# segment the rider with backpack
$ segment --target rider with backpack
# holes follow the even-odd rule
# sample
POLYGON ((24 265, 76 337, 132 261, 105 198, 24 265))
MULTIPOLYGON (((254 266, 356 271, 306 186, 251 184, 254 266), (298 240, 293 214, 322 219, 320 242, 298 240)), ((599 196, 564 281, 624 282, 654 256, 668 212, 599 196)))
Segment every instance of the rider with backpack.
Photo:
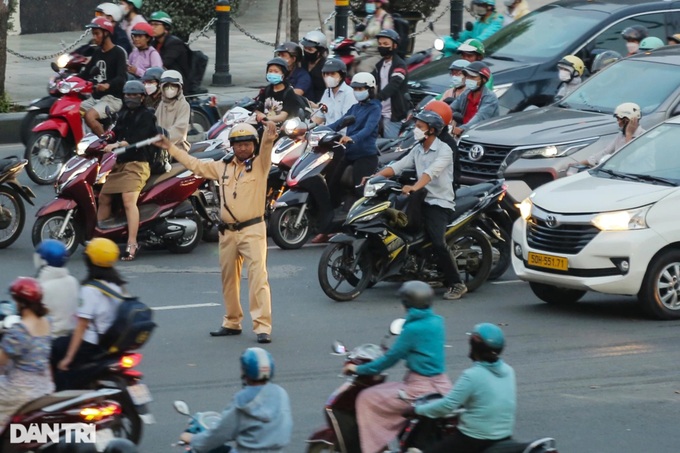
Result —
POLYGON ((188 80, 191 70, 191 57, 189 48, 182 39, 170 33, 172 26, 172 19, 165 11, 154 11, 149 18, 149 24, 153 27, 154 37, 154 46, 159 53, 163 61, 163 65, 166 69, 179 71, 182 75, 184 79, 188 80))
POLYGON ((266 71, 266 79, 269 84, 260 93, 255 99, 261 104, 256 112, 257 122, 266 119, 277 123, 281 123, 290 117, 294 117, 298 115, 299 109, 304 107, 288 80, 290 73, 287 61, 279 57, 277 57, 267 62, 266 71))
POLYGON ((372 72, 377 82, 378 86, 376 97, 382 104, 382 137, 387 138, 394 138, 399 135, 401 124, 406 118, 410 109, 410 103, 408 98, 407 75, 407 67, 405 62, 397 53, 400 37, 394 30, 383 30, 375 36, 378 38, 378 50, 381 57, 372 72))

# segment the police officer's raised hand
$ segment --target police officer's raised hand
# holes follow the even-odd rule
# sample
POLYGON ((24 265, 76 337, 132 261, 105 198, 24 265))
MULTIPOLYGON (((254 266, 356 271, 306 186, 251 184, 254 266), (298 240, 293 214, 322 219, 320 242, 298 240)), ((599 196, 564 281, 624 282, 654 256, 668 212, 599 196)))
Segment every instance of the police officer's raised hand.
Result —
POLYGON ((267 137, 274 139, 276 138, 277 134, 277 128, 276 123, 275 123, 271 121, 266 121, 262 123, 264 124, 267 137))
POLYGON ((352 143, 353 141, 351 137, 347 136, 343 136, 339 141, 340 144, 352 143))
POLYGON ((169 150, 172 145, 172 142, 164 135, 160 134, 156 137, 160 137, 158 140, 153 143, 153 145, 162 149, 167 149, 169 150))

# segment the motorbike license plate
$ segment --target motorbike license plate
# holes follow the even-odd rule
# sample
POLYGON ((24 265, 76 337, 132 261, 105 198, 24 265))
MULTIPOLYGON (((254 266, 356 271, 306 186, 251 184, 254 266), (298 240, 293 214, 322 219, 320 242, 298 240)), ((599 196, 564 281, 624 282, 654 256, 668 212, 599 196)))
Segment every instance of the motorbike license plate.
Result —
POLYGON ((543 254, 528 252, 528 264, 532 266, 565 271, 568 270, 568 259, 566 258, 543 254))
POLYGON ((115 436, 114 435, 112 429, 102 429, 96 431, 95 436, 95 447, 98 452, 103 452, 106 448, 111 440, 113 440, 115 436))
POLYGON ((149 403, 153 400, 151 396, 150 392, 148 388, 145 384, 137 384, 126 388, 131 397, 134 404, 137 406, 149 403))

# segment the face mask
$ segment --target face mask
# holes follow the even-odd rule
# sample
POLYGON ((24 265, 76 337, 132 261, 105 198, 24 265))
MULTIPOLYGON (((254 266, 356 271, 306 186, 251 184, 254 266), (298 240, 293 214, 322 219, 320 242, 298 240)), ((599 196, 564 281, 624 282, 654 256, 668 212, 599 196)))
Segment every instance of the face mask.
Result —
POLYGON ((128 6, 121 6, 122 11, 124 16, 127 16, 130 12, 130 10, 128 6))
POLYGON ((474 12, 478 17, 482 17, 486 15, 487 13, 487 9, 485 6, 475 5, 474 8, 474 12))
POLYGON ((452 76, 451 77, 451 82, 453 87, 459 87, 464 84, 463 77, 459 75, 454 75, 452 76))
POLYGON ((416 142, 420 142, 424 141, 426 137, 426 133, 423 130, 416 127, 413 131, 414 138, 416 142))
POLYGON ((144 85, 146 94, 149 95, 150 95, 154 94, 157 90, 157 86, 158 85, 150 83, 152 84, 146 84, 144 85))
POLYGON ((164 96, 170 99, 173 99, 178 96, 179 90, 177 87, 171 86, 166 86, 168 87, 164 87, 163 92, 164 96))
POLYGON ((393 48, 389 47, 378 47, 378 51, 381 56, 384 57, 388 56, 393 54, 394 50, 393 48))
POLYGON ((559 80, 563 82, 568 82, 572 80, 572 77, 571 72, 563 70, 559 70, 559 80))
POLYGON ((142 98, 140 97, 125 97, 124 99, 124 103, 127 108, 131 110, 133 110, 141 106, 142 102, 142 98))
POLYGON ((276 73, 267 73, 266 78, 269 83, 274 85, 279 84, 283 82, 283 75, 276 73))
POLYGON ((626 42, 626 47, 629 53, 633 53, 638 51, 639 49, 639 43, 635 42, 626 42))
POLYGON ((365 101, 369 96, 369 92, 368 90, 358 91, 355 90, 353 93, 356 100, 359 102, 365 101))
POLYGON ((324 81, 327 88, 334 88, 338 86, 340 82, 340 80, 339 79, 332 76, 326 76, 325 78, 324 76, 324 81))
POLYGON ((479 85, 478 81, 470 79, 466 79, 465 84, 466 88, 470 90, 475 90, 477 89, 479 85))
POLYGON ((310 62, 316 61, 318 56, 318 52, 307 52, 305 51, 304 53, 304 57, 305 61, 310 62))
POLYGON ((366 3, 365 6, 365 12, 369 14, 371 14, 375 13, 376 9, 376 7, 375 3, 366 3))

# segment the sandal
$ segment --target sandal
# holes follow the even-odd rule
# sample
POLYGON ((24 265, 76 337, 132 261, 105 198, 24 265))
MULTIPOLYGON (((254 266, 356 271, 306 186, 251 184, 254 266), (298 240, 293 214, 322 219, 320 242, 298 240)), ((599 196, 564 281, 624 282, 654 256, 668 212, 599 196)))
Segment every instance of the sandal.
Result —
POLYGON ((126 250, 121 259, 123 261, 132 261, 135 259, 136 255, 139 250, 139 245, 137 244, 127 244, 126 250))

